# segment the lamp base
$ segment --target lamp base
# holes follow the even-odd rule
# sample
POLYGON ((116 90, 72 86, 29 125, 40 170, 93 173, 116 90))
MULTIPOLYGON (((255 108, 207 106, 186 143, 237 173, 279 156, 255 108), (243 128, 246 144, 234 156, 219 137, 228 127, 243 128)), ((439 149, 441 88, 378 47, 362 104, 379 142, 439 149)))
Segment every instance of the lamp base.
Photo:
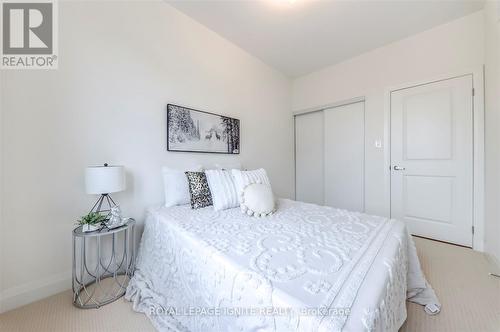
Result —
POLYGON ((110 212, 112 207, 116 206, 116 204, 113 200, 109 194, 101 194, 101 195, 92 208, 90 212, 101 213, 107 213, 108 216, 110 212))

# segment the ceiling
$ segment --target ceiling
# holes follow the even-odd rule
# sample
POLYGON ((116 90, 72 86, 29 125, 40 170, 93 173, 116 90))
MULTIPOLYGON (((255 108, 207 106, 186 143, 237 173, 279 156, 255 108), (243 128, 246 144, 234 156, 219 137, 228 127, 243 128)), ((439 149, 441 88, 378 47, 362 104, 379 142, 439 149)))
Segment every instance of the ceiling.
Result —
POLYGON ((263 61, 290 77, 296 77, 342 61, 370 50, 482 9, 484 1, 459 0, 445 1, 414 0, 370 1, 336 1, 290 0, 216 1, 212 0, 196 1, 168 1, 171 5, 263 61))

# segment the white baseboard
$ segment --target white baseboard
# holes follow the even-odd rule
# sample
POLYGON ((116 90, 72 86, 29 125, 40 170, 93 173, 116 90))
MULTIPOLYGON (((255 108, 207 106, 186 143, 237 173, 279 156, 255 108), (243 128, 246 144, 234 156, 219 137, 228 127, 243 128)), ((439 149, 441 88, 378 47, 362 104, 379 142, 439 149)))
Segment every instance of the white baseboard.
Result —
POLYGON ((71 271, 54 275, 50 277, 34 281, 7 289, 0 293, 0 313, 2 313, 56 294, 71 288, 71 271))
POLYGON ((486 256, 490 264, 491 269, 490 273, 493 273, 497 275, 500 275, 500 260, 494 255, 490 253, 486 253, 486 256))

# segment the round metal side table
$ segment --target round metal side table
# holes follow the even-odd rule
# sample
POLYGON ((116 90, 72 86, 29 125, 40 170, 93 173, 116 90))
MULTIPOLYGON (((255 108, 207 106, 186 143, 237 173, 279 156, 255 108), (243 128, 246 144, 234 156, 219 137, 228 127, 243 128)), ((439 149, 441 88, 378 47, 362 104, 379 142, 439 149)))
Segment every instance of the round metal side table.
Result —
POLYGON ((124 295, 129 281, 133 274, 135 261, 134 243, 135 233, 135 221, 131 218, 125 225, 109 230, 105 228, 91 232, 82 232, 82 225, 73 230, 73 260, 72 275, 73 303, 77 308, 97 308, 114 301, 124 295))

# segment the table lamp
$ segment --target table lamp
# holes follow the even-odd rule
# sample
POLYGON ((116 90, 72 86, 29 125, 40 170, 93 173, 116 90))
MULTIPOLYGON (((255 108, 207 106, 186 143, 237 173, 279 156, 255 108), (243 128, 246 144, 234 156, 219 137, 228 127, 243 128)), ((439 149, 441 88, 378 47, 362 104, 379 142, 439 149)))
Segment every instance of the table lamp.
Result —
POLYGON ((106 163, 102 166, 90 166, 86 168, 85 175, 85 185, 87 194, 96 194, 100 195, 99 199, 95 203, 90 212, 95 212, 99 213, 104 212, 110 213, 112 207, 116 206, 116 204, 111 197, 110 194, 122 191, 126 188, 125 172, 123 166, 111 166, 106 163))

